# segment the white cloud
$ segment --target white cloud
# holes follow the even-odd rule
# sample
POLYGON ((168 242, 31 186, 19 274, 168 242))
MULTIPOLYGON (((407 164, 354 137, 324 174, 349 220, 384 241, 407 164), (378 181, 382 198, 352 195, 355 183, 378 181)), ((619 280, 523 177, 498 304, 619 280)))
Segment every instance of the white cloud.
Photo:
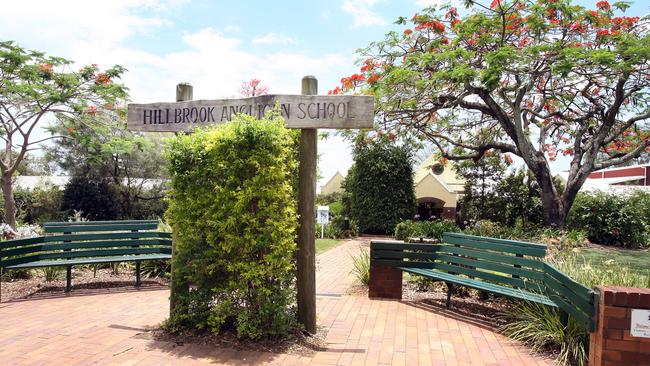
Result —
MULTIPOLYGON (((176 83, 189 81, 194 87, 194 98, 199 99, 212 99, 235 96, 242 81, 257 77, 270 87, 272 93, 299 94, 302 76, 314 75, 319 79, 321 94, 336 84, 341 76, 347 73, 354 60, 354 55, 347 52, 314 55, 285 50, 280 43, 272 52, 257 52, 249 48, 249 44, 241 39, 232 27, 224 27, 223 31, 208 27, 163 40, 173 45, 173 51, 157 51, 136 46, 154 37, 170 36, 158 31, 174 24, 165 16, 178 1, 146 0, 120 0, 108 2, 66 1, 39 2, 34 0, 22 0, 4 4, 0 17, 0 33, 3 39, 14 39, 24 48, 40 50, 76 61, 74 68, 95 62, 104 68, 119 63, 129 69, 121 81, 130 88, 131 99, 136 102, 174 101, 176 83)), ((320 161, 321 170, 326 176, 340 169, 346 171, 348 162, 340 156, 330 157, 328 152, 320 161)), ((328 142, 322 142, 322 151, 342 151, 340 147, 327 150, 328 142)))
POLYGON ((353 16, 353 21, 352 28, 357 28, 367 26, 386 24, 386 20, 371 9, 377 4, 378 0, 344 0, 342 7, 343 11, 353 16))
POLYGON ((297 40, 294 38, 286 35, 273 32, 271 32, 264 35, 253 38, 252 41, 253 44, 282 44, 280 45, 296 44, 297 40))

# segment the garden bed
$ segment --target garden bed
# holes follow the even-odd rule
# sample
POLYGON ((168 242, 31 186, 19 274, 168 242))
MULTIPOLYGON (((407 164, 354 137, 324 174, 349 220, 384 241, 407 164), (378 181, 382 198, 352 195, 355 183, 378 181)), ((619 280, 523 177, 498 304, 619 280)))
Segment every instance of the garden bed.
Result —
MULTIPOLYGON (((63 295, 66 287, 65 270, 60 273, 56 280, 48 282, 45 280, 41 270, 31 270, 32 277, 27 279, 3 279, 1 284, 2 288, 2 302, 14 300, 43 297, 54 295, 63 295)), ((116 275, 111 268, 98 269, 95 276, 92 268, 73 268, 72 273, 72 295, 77 291, 80 295, 83 290, 115 290, 124 289, 133 290, 135 283, 135 276, 132 270, 127 268, 120 270, 116 275)), ((141 288, 148 288, 155 287, 166 288, 168 285, 168 280, 161 278, 143 278, 141 288)))

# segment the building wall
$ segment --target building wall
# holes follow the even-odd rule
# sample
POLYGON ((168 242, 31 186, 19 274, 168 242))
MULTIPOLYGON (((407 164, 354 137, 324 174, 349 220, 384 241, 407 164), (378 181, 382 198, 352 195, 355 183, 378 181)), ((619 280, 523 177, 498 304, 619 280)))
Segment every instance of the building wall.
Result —
POLYGON ((427 175, 416 185, 415 190, 416 198, 419 200, 429 198, 435 198, 444 201, 444 207, 452 207, 455 209, 457 200, 457 196, 456 192, 450 192, 435 178, 431 175, 427 175))
POLYGON ((321 190, 320 194, 325 195, 338 192, 342 192, 343 188, 342 190, 341 184, 343 183, 344 179, 344 178, 340 172, 337 172, 325 185, 321 186, 321 190))

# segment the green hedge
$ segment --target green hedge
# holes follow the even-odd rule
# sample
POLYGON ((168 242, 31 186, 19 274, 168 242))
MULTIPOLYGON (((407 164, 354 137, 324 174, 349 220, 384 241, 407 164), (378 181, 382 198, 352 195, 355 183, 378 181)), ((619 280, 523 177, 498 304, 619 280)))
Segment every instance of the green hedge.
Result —
POLYGON ((586 230, 589 240, 596 243, 631 248, 647 247, 650 243, 650 194, 638 192, 628 196, 601 193, 593 194, 582 193, 578 195, 573 205, 568 218, 568 227, 586 230))
POLYGON ((395 229, 395 238, 398 240, 406 240, 410 238, 433 238, 441 240, 443 232, 456 232, 461 230, 452 220, 424 221, 415 221, 407 220, 398 224, 395 229))
POLYGON ((415 212, 416 202, 414 191, 413 171, 410 154, 406 148, 386 139, 380 138, 379 140, 365 143, 358 143, 354 151, 354 165, 349 171, 344 184, 347 196, 343 199, 349 208, 351 221, 357 225, 359 233, 378 234, 392 234, 395 227, 401 221, 412 218, 415 212))
POLYGON ((287 333, 295 323, 294 255, 296 250, 295 233, 297 218, 294 188, 291 179, 296 166, 295 153, 295 134, 284 127, 282 120, 277 118, 258 121, 249 116, 240 115, 233 122, 173 138, 166 149, 172 180, 166 217, 173 227, 176 248, 173 265, 173 287, 177 305, 166 325, 171 330, 182 328, 206 328, 217 334, 227 328, 235 328, 239 337, 257 338, 287 333), (186 290, 187 283, 191 284, 191 291, 186 290))

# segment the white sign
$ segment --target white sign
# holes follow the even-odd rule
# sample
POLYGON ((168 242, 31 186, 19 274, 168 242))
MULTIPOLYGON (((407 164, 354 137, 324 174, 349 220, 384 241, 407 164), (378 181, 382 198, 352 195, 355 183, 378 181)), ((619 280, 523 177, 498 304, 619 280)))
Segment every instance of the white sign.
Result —
POLYGON ((635 337, 650 338, 650 310, 632 309, 631 312, 631 336, 635 337))
POLYGON ((320 224, 328 224, 329 222, 329 206, 318 206, 317 213, 317 223, 320 224))

